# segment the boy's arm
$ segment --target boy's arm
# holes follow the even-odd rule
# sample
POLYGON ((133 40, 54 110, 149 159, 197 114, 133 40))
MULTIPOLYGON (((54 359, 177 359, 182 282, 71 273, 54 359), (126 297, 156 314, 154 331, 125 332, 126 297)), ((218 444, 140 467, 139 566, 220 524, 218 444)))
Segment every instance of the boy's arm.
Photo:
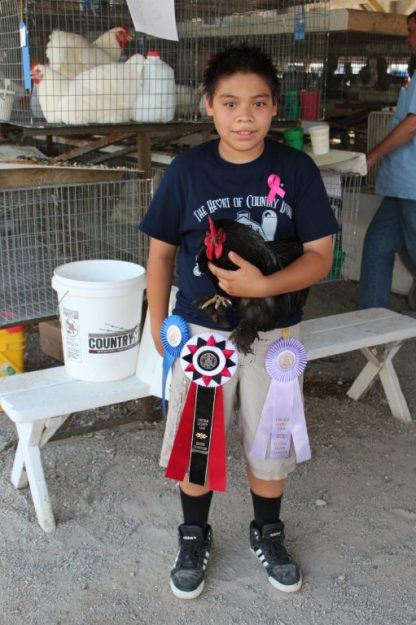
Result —
POLYGON ((149 254, 147 264, 147 298, 150 312, 151 328, 151 334, 158 352, 163 356, 163 351, 162 342, 160 336, 160 329, 163 321, 168 314, 168 309, 173 270, 177 247, 161 241, 157 239, 151 238, 149 254))
POLYGON ((239 267, 236 271, 221 269, 210 263, 208 268, 219 280, 219 286, 229 295, 238 297, 261 298, 300 290, 310 286, 325 276, 330 271, 332 264, 332 254, 333 250, 332 235, 303 244, 303 254, 297 259, 285 268, 267 276, 263 275, 258 268, 243 259, 234 252, 229 253, 230 260, 239 267))

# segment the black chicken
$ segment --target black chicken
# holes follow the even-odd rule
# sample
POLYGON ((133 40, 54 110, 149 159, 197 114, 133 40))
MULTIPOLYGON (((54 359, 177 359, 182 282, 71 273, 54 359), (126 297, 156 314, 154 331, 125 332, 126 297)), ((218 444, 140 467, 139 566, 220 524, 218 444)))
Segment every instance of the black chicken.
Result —
POLYGON ((227 220, 221 220, 214 222, 212 218, 208 217, 210 229, 205 235, 204 240, 198 255, 198 263, 201 271, 213 281, 216 291, 215 295, 202 298, 194 303, 205 312, 219 325, 227 325, 227 309, 234 308, 240 318, 238 325, 230 335, 230 339, 243 354, 252 353, 251 344, 258 336, 258 331, 266 331, 274 328, 279 320, 284 320, 292 312, 304 306, 309 289, 262 298, 242 298, 230 296, 219 287, 217 278, 208 270, 208 262, 226 270, 234 270, 238 267, 228 259, 228 252, 234 251, 247 261, 259 268, 264 275, 269 275, 288 265, 303 253, 302 242, 296 237, 270 242, 264 240, 260 234, 247 225, 227 220))

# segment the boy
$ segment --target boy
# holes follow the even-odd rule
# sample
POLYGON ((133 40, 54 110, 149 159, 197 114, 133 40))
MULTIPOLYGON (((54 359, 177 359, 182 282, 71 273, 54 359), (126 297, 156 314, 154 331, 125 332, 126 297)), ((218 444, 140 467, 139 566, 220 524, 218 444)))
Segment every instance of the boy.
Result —
MULTIPOLYGON (((168 313, 168 301, 176 252, 179 248, 179 290, 174 313, 184 317, 192 335, 212 329, 227 337, 234 326, 218 328, 193 302, 213 292, 212 282, 197 268, 196 257, 208 225, 208 214, 215 219, 225 218, 251 224, 269 241, 297 235, 303 242, 303 255, 281 271, 266 276, 234 252, 228 255, 238 269, 231 272, 210 266, 224 292, 237 297, 262 298, 272 295, 299 290, 311 285, 327 274, 332 265, 332 236, 339 228, 331 211, 318 169, 304 153, 266 139, 273 116, 277 113, 277 86, 276 71, 270 59, 261 50, 242 44, 219 53, 210 60, 204 74, 207 113, 213 119, 219 138, 197 146, 178 156, 167 170, 140 228, 151 237, 147 271, 147 291, 153 338, 159 353, 163 352, 160 334, 161 325, 168 313), (278 175, 284 193, 267 202, 268 181, 271 174, 278 175)), ((301 588, 302 578, 299 568, 284 547, 284 526, 279 516, 285 478, 295 468, 294 451, 284 460, 254 460, 249 454, 270 382, 264 367, 264 357, 268 347, 282 336, 282 329, 289 328, 292 336, 299 337, 302 310, 295 310, 274 329, 260 334, 253 345, 254 355, 239 355, 238 373, 223 387, 225 425, 229 427, 234 411, 238 418, 254 509, 254 518, 249 531, 250 546, 265 568, 270 584, 284 592, 292 592, 301 588)), ((208 519, 212 493, 207 487, 190 483, 186 478, 179 484, 184 521, 179 527, 179 551, 170 576, 171 590, 176 597, 190 599, 197 597, 203 590, 205 570, 211 546, 212 532, 208 519)), ((167 466, 188 383, 177 362, 173 371, 169 408, 160 465, 167 466)))

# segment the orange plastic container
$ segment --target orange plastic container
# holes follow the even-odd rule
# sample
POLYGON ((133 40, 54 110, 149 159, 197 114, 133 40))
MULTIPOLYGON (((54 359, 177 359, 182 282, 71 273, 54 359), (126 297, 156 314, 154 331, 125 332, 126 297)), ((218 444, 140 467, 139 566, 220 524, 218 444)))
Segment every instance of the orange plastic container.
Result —
POLYGON ((24 372, 24 361, 25 339, 24 326, 20 325, 16 325, 2 330, 0 330, 0 378, 11 375, 24 372))

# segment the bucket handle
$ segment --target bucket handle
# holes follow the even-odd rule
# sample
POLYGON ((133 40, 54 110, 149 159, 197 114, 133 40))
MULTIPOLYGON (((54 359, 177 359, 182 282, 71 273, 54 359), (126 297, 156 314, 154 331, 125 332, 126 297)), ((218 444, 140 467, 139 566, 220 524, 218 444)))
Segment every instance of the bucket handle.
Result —
POLYGON ((4 101, 5 103, 8 93, 9 95, 10 84, 11 86, 11 80, 7 78, 5 78, 4 83, 4 89, 2 90, 0 90, 0 99, 4 101))
POLYGON ((63 300, 69 292, 69 290, 67 290, 58 301, 57 307, 56 310, 56 314, 61 324, 60 309, 60 304, 61 304, 63 300))

